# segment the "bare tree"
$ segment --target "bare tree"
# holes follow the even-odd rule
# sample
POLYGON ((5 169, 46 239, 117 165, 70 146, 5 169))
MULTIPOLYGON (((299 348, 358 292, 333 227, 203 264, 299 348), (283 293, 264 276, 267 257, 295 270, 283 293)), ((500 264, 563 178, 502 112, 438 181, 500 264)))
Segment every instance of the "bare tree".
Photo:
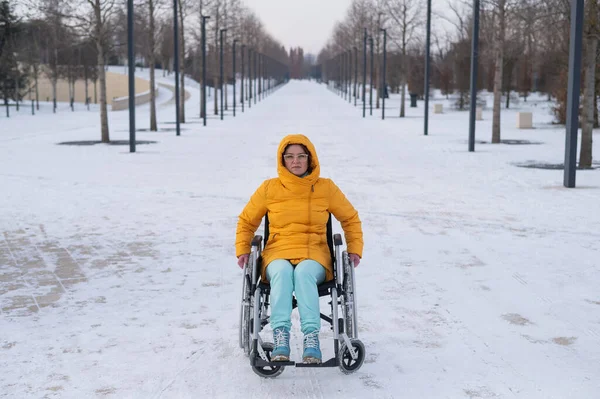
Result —
POLYGON ((495 53, 494 86, 493 108, 492 131, 492 143, 500 143, 501 139, 500 128, 500 115, 501 109, 502 87, 504 56, 504 51, 506 27, 506 17, 508 0, 496 0, 494 7, 494 11, 497 18, 497 25, 495 28, 495 35, 494 39, 495 53))
POLYGON ((105 143, 110 142, 108 119, 106 78, 105 68, 107 63, 107 57, 109 45, 110 29, 110 22, 116 10, 117 0, 41 0, 41 10, 62 20, 68 28, 72 29, 77 32, 82 36, 88 36, 94 41, 97 51, 98 74, 100 86, 100 111, 101 133, 101 141, 105 143))
POLYGON ((156 86, 155 70, 156 62, 157 44, 156 15, 157 11, 161 4, 161 0, 145 0, 147 7, 147 15, 148 21, 147 38, 148 42, 146 51, 146 55, 148 59, 149 66, 150 80, 150 131, 157 131, 156 100, 156 94, 155 90, 156 86))
POLYGON ((36 107, 39 111, 39 76, 41 72, 42 56, 42 39, 46 26, 44 20, 34 19, 26 22, 24 29, 25 33, 22 42, 19 47, 24 51, 23 60, 24 62, 32 72, 33 82, 32 88, 35 88, 35 95, 36 107))
POLYGON ((386 0, 386 5, 390 16, 393 22, 393 28, 390 29, 390 37, 392 42, 399 48, 401 57, 400 68, 400 75, 401 79, 400 90, 401 96, 400 117, 405 117, 405 95, 407 80, 408 62, 407 51, 408 47, 415 37, 415 32, 417 27, 421 22, 421 7, 417 4, 415 0, 386 0))
POLYGON ((161 65, 163 72, 163 78, 168 72, 169 74, 173 71, 174 47, 174 34, 172 26, 172 19, 163 17, 159 23, 159 31, 158 36, 160 37, 159 50, 159 54, 161 65))
POLYGON ((212 51, 214 55, 213 58, 213 64, 212 69, 213 73, 214 101, 214 114, 217 115, 219 114, 217 90, 219 86, 219 42, 220 30, 223 26, 222 15, 223 0, 214 0, 211 11, 211 22, 214 28, 213 31, 214 33, 213 38, 214 42, 212 51))
POLYGON ((179 117, 181 122, 185 124, 185 101, 186 97, 185 86, 185 74, 186 52, 186 46, 185 27, 186 19, 191 10, 191 4, 186 0, 178 0, 179 36, 179 52, 180 86, 181 87, 180 94, 180 103, 181 105, 179 110, 180 114, 179 117))

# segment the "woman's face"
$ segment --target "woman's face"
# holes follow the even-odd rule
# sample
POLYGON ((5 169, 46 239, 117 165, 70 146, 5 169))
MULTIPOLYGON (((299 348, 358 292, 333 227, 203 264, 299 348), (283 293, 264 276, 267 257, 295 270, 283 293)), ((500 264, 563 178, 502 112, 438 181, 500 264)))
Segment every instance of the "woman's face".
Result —
POLYGON ((293 174, 297 176, 302 176, 307 172, 309 164, 308 163, 308 155, 300 145, 291 145, 286 148, 283 156, 284 162, 284 166, 293 174))

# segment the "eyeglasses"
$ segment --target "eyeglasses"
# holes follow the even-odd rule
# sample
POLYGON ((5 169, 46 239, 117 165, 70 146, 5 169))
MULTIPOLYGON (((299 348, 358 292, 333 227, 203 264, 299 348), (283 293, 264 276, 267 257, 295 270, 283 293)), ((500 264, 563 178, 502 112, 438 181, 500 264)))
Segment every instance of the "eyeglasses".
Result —
POLYGON ((286 162, 291 162, 294 160, 301 161, 299 162, 304 162, 308 160, 308 154, 299 154, 295 155, 291 154, 284 154, 283 157, 286 162))

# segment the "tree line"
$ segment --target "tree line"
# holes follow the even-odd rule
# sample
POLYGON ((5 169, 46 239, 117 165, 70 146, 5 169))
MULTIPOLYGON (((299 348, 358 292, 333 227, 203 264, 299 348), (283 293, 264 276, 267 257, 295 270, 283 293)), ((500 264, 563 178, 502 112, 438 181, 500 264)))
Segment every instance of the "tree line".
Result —
MULTIPOLYGON (((571 0, 482 0, 480 8, 480 33, 477 89, 493 92, 493 112, 492 143, 501 142, 500 112, 502 108, 509 108, 514 101, 526 101, 532 92, 542 93, 555 103, 553 111, 557 124, 566 124, 569 42, 571 0)), ((356 48, 362 54, 365 28, 374 45, 375 61, 373 71, 377 84, 374 88, 378 93, 375 106, 379 109, 381 96, 382 28, 387 30, 388 55, 386 81, 390 91, 401 94, 400 117, 405 117, 405 91, 423 96, 424 86, 426 0, 353 0, 344 18, 337 24, 324 49, 319 53, 317 63, 323 65, 336 55, 356 48)), ((454 98, 457 109, 466 109, 470 101, 470 66, 473 31, 473 16, 472 1, 450 0, 443 4, 433 1, 431 61, 431 86, 440 90, 443 95, 454 98)), ((599 13, 598 0, 585 0, 582 103, 580 120, 583 133, 579 167, 590 168, 592 163, 592 130, 599 122, 597 101, 600 85, 597 62, 598 58, 599 13)), ((362 79, 362 62, 358 62, 359 77, 362 79)))
MULTIPOLYGON (((106 65, 125 65, 127 58, 127 17, 126 2, 121 0, 24 0, 27 11, 18 16, 12 1, 0 0, 0 94, 7 105, 9 100, 20 101, 27 92, 37 90, 37 79, 43 75, 51 81, 55 92, 58 79, 66 79, 74 88, 74 82, 83 79, 94 83, 94 93, 89 93, 89 98, 100 104, 101 141, 110 142, 106 92, 106 65)), ((289 55, 284 46, 267 32, 260 18, 240 0, 177 0, 178 9, 181 104, 185 99, 185 76, 190 77, 201 83, 202 77, 201 25, 204 16, 206 23, 206 67, 207 85, 213 88, 219 87, 220 31, 225 29, 224 51, 226 79, 231 81, 232 45, 233 39, 285 65, 289 65, 289 55)), ((134 28, 136 65, 149 68, 151 93, 150 110, 150 130, 157 130, 155 89, 156 85, 155 69, 160 67, 165 75, 173 72, 174 59, 173 0, 134 0, 134 28)), ((214 95, 214 114, 218 114, 218 96, 214 95)), ((185 107, 180 107, 180 120, 185 123, 185 107)))

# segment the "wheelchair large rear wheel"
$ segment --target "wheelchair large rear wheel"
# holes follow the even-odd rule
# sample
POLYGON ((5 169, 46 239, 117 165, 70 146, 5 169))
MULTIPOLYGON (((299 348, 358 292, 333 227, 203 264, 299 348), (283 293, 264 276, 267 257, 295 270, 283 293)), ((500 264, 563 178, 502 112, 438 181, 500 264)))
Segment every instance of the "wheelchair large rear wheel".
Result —
POLYGON ((245 354, 248 355, 250 351, 251 331, 253 308, 253 304, 250 295, 250 289, 246 272, 243 275, 243 283, 239 325, 239 346, 243 349, 245 354))
POLYGON ((355 289, 353 268, 350 263, 346 252, 344 252, 344 290, 345 294, 342 302, 343 306, 342 308, 344 321, 344 331, 348 336, 350 338, 354 338, 355 323, 357 323, 355 316, 354 306, 357 306, 354 302, 355 289))

